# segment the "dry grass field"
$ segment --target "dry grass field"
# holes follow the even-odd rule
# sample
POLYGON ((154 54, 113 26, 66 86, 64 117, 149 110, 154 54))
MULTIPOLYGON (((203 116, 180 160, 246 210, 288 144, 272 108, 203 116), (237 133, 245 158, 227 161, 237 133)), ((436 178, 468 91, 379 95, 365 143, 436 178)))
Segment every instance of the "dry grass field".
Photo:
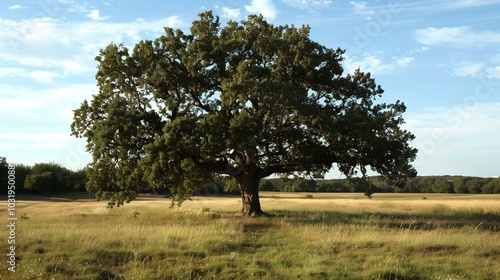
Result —
MULTIPOLYGON (((170 201, 164 198, 145 196, 120 208, 106 209, 106 202, 98 202, 92 199, 75 197, 23 199, 19 197, 16 207, 18 218, 16 226, 16 273, 9 272, 7 263, 2 261, 0 279, 500 279, 500 195, 398 194, 377 194, 370 200, 361 194, 315 193, 263 193, 261 200, 262 208, 270 215, 261 217, 241 217, 234 215, 241 203, 239 197, 195 197, 178 207, 170 208, 170 201)), ((6 238, 2 238, 1 250, 5 260, 8 252, 6 238)), ((2 210, 1 217, 7 225, 7 214, 2 210)), ((1 207, 6 210, 6 199, 2 198, 1 207)), ((5 237, 10 233, 4 229, 5 237)))

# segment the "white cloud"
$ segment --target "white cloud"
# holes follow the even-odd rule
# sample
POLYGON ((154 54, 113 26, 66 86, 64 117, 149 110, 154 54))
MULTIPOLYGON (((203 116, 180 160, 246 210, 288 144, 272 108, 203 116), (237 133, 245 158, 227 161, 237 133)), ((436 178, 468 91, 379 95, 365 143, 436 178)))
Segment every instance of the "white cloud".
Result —
MULTIPOLYGON (((9 116, 12 116, 11 113, 19 113, 20 110, 28 112, 32 109, 42 107, 45 103, 44 101, 34 98, 34 96, 19 96, 15 98, 0 97, 1 102, 0 105, 0 110, 4 113, 8 113, 9 116)), ((20 113, 18 117, 22 117, 20 113)), ((16 120, 12 117, 12 121, 16 120)))
POLYGON ((87 17, 93 20, 99 21, 104 20, 110 18, 106 16, 105 17, 101 17, 100 15, 100 11, 96 9, 95 9, 93 10, 92 10, 90 14, 87 15, 87 17))
POLYGON ((5 77, 14 77, 19 75, 25 72, 25 70, 21 68, 15 67, 8 67, 4 68, 0 68, 0 78, 5 77))
POLYGON ((14 10, 25 8, 23 6, 19 5, 13 5, 11 6, 7 9, 14 10))
POLYGON ((411 63, 415 60, 413 57, 404 57, 402 58, 396 59, 395 63, 396 65, 404 67, 405 66, 411 63))
POLYGON ((261 14, 265 17, 271 19, 275 19, 275 18, 277 14, 277 10, 272 0, 252 0, 251 5, 245 5, 245 10, 250 13, 255 14, 261 14))
POLYGON ((292 7, 309 11, 309 12, 313 12, 317 10, 326 8, 330 7, 333 2, 334 1, 326 0, 282 0, 284 3, 292 7))
POLYGON ((456 0, 454 1, 447 1, 446 5, 448 5, 445 7, 454 8, 471 8, 481 6, 486 6, 494 4, 498 4, 498 0, 479 0, 481 1, 475 0, 456 0))
POLYGON ((494 67, 490 67, 486 69, 486 74, 487 78, 492 79, 500 79, 500 66, 496 66, 494 67))
POLYGON ((463 63, 455 68, 453 75, 459 77, 476 77, 482 69, 484 65, 483 63, 463 63))
POLYGON ((239 18, 241 13, 239 8, 232 9, 227 7, 223 7, 222 10, 223 13, 222 16, 225 17, 233 19, 235 19, 239 18))
POLYGON ((35 80, 40 83, 51 83, 53 82, 53 78, 60 77, 60 75, 54 72, 50 71, 34 70, 26 75, 26 76, 35 80))
POLYGON ((14 77, 29 78, 34 80, 37 82, 47 84, 52 83, 54 78, 61 77, 61 75, 55 72, 42 70, 30 70, 22 68, 16 67, 10 67, 6 68, 0 68, 0 78, 5 77, 14 77))
POLYGON ((163 33, 163 26, 176 27, 182 24, 178 17, 174 16, 156 21, 135 21, 128 23, 82 22, 65 22, 64 19, 38 18, 15 21, 0 18, 0 61, 4 61, 39 68, 35 70, 49 70, 55 72, 62 72, 66 75, 95 71, 96 63, 94 59, 100 49, 104 48, 110 42, 135 44, 140 39, 145 37, 163 33), (39 69, 40 67, 50 68, 52 69, 39 69))
POLYGON ((415 52, 425 52, 429 50, 429 47, 424 46, 415 50, 417 51, 415 52))
POLYGON ((427 52, 430 48, 426 46, 424 46, 417 48, 408 50, 408 51, 405 52, 411 54, 427 52))
POLYGON ((383 74, 396 71, 408 66, 410 64, 415 60, 413 57, 409 57, 395 58, 390 62, 383 62, 381 58, 377 55, 370 54, 366 54, 360 58, 356 56, 350 57, 346 55, 345 60, 343 64, 345 68, 347 73, 353 73, 356 69, 360 68, 361 71, 365 72, 369 72, 373 74, 383 74))
POLYGON ((494 55, 490 58, 490 62, 492 63, 496 63, 494 64, 500 63, 500 53, 498 53, 494 55))
POLYGON ((472 77, 485 76, 489 79, 500 79, 500 66, 485 67, 484 63, 464 63, 457 66, 454 70, 453 75, 459 77, 472 77))
POLYGON ((474 32, 469 27, 464 26, 460 27, 447 27, 441 28, 427 27, 429 28, 414 30, 413 35, 414 39, 425 45, 455 47, 481 47, 488 44, 495 43, 500 43, 500 33, 490 31, 474 32))
POLYGON ((72 31, 70 25, 64 26, 51 18, 38 18, 29 20, 16 21, 0 20, 0 28, 7 32, 0 32, 0 59, 21 64, 26 66, 45 67, 60 67, 62 61, 71 60, 73 54, 80 52, 78 44, 69 44, 61 42, 61 38, 66 37, 75 40, 90 40, 90 38, 84 38, 80 36, 74 36, 78 33, 72 31))
POLYGON ((90 5, 86 2, 82 2, 74 0, 58 0, 59 3, 65 5, 66 5, 66 9, 68 12, 72 12, 83 13, 88 12, 88 5, 90 5))
POLYGON ((363 2, 365 1, 360 2, 350 1, 349 3, 353 6, 354 10, 355 13, 358 14, 362 15, 366 17, 366 19, 370 20, 371 18, 375 13, 375 11, 367 8, 367 2, 363 2))
POLYGON ((352 73, 357 69, 359 68, 363 71, 368 72, 372 72, 377 69, 380 69, 382 62, 380 58, 379 59, 377 55, 366 55, 362 58, 361 59, 355 56, 353 57, 352 58, 346 55, 346 57, 344 63, 345 68, 348 73, 352 73))

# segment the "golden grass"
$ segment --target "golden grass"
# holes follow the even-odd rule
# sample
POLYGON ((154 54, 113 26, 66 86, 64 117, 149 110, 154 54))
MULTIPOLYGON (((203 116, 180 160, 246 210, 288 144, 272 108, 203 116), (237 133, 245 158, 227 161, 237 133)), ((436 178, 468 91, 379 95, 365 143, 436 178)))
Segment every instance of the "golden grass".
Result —
MULTIPOLYGON (((28 219, 18 219, 16 248, 19 258, 15 274, 7 272, 5 262, 1 266, 0 279, 108 279, 114 277, 120 279, 208 279, 291 279, 295 278, 404 279, 489 279, 500 279, 500 195, 376 194, 371 201, 361 194, 285 193, 263 193, 261 201, 262 207, 272 216, 249 218, 234 216, 242 201, 237 197, 196 197, 183 203, 181 207, 170 208, 171 202, 165 198, 143 197, 123 207, 108 210, 105 203, 89 199, 64 199, 40 201, 18 201, 17 206, 18 217, 25 212, 28 219)), ((6 253, 7 245, 2 242, 1 250, 6 253)), ((0 217, 6 222, 6 213, 2 212, 0 217)))

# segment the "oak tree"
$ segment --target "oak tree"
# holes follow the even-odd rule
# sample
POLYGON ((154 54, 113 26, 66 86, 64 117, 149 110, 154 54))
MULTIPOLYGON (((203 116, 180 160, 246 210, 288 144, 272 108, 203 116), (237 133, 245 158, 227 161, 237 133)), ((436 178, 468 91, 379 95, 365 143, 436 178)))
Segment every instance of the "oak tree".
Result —
POLYGON ((210 12, 204 12, 193 22, 189 32, 165 27, 165 34, 153 40, 142 40, 132 49, 112 43, 99 52, 96 78, 99 92, 74 111, 74 120, 71 126, 73 136, 87 139, 87 150, 93 154, 93 160, 88 166, 88 187, 99 199, 109 199, 109 206, 119 206, 134 199, 140 191, 169 187, 174 201, 181 202, 190 197, 204 183, 221 174, 233 177, 241 193, 243 215, 262 214, 259 198, 259 183, 262 178, 275 174, 306 174, 319 177, 335 166, 348 177, 365 174, 369 168, 395 182, 403 178, 415 176, 417 172, 411 165, 417 151, 408 144, 415 136, 402 128, 405 105, 400 100, 389 104, 376 101, 384 92, 370 75, 359 70, 345 75, 342 65, 344 50, 332 49, 311 40, 308 26, 281 25, 277 26, 264 20, 262 16, 252 15, 240 22, 232 21, 223 24, 210 12))

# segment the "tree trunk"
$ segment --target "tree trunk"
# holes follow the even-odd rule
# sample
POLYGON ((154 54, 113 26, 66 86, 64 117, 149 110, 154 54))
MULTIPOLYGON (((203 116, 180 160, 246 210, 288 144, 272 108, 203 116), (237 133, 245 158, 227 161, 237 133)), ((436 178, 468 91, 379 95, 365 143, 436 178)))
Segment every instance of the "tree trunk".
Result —
POLYGON ((247 169, 249 169, 236 176, 235 176, 240 190, 242 202, 241 215, 247 216, 256 215, 261 215, 264 213, 261 209, 259 197, 259 184, 261 179, 255 171, 256 167, 254 166, 247 169))

